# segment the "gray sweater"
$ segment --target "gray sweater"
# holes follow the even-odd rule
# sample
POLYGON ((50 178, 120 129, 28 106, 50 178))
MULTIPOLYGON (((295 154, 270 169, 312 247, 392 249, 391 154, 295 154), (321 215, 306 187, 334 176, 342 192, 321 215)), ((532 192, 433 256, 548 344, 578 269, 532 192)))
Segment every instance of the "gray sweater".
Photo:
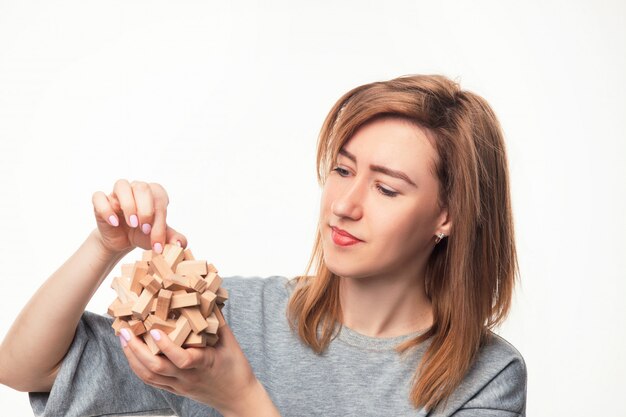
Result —
MULTIPOLYGON (((523 358, 516 349, 502 338, 494 334, 491 343, 483 347, 477 360, 463 381, 445 405, 429 412, 414 409, 408 399, 413 374, 426 348, 427 342, 400 356, 393 347, 417 333, 391 338, 374 338, 360 334, 344 326, 325 352, 318 356, 290 330, 285 313, 292 287, 284 277, 252 278, 231 277, 224 279, 223 286, 229 290, 229 298, 223 312, 258 378, 283 416, 460 416, 496 416, 509 417, 525 415, 526 393, 526 368, 523 358)), ((112 318, 85 312, 79 324, 73 341, 50 393, 29 393, 31 404, 36 416, 165 415, 194 416, 220 416, 214 409, 189 399, 144 384, 131 370, 111 327, 112 318)))

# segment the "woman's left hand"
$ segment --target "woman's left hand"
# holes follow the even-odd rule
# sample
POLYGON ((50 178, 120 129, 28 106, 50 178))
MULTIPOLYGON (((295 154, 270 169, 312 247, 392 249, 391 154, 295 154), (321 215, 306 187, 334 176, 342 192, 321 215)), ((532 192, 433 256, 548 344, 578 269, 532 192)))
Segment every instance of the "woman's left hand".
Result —
POLYGON ((263 415, 272 416, 280 416, 261 383, 257 379, 249 363, 227 323, 218 330, 219 341, 214 347, 196 348, 182 348, 174 344, 163 331, 156 330, 152 337, 164 355, 153 355, 143 340, 135 336, 126 328, 121 330, 120 341, 131 368, 139 378, 148 384, 192 399, 213 407, 225 416, 263 415))

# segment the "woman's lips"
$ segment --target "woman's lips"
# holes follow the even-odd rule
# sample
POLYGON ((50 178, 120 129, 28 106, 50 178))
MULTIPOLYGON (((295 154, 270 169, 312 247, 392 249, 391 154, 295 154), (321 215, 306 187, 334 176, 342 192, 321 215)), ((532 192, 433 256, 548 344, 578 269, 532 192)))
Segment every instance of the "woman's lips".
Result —
POLYGON ((351 235, 347 232, 335 227, 332 227, 332 238, 335 244, 342 246, 348 246, 353 245, 362 241, 358 239, 351 235))

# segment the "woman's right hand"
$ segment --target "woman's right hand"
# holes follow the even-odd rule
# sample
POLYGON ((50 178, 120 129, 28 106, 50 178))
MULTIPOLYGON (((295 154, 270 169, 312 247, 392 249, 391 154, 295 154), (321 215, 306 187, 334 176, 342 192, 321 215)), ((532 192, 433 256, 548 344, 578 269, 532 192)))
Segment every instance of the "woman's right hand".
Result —
POLYGON ((116 254, 139 247, 147 250, 152 249, 161 254, 165 243, 178 244, 183 247, 187 247, 187 241, 185 237, 167 225, 166 221, 167 207, 169 203, 169 199, 165 190, 160 184, 137 181, 130 183, 124 179, 120 179, 114 184, 113 191, 108 195, 101 191, 95 192, 92 197, 99 238, 104 249, 111 254, 116 254))

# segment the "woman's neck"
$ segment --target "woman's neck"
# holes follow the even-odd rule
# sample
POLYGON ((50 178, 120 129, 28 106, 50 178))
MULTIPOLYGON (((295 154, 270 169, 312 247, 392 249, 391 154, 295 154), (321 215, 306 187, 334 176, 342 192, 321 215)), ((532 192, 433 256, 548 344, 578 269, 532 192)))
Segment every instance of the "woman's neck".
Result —
POLYGON ((432 325, 432 305, 425 292, 423 274, 420 280, 414 276, 407 276, 359 278, 340 277, 340 297, 343 316, 343 324, 356 332, 373 337, 395 337, 426 329, 432 325))

